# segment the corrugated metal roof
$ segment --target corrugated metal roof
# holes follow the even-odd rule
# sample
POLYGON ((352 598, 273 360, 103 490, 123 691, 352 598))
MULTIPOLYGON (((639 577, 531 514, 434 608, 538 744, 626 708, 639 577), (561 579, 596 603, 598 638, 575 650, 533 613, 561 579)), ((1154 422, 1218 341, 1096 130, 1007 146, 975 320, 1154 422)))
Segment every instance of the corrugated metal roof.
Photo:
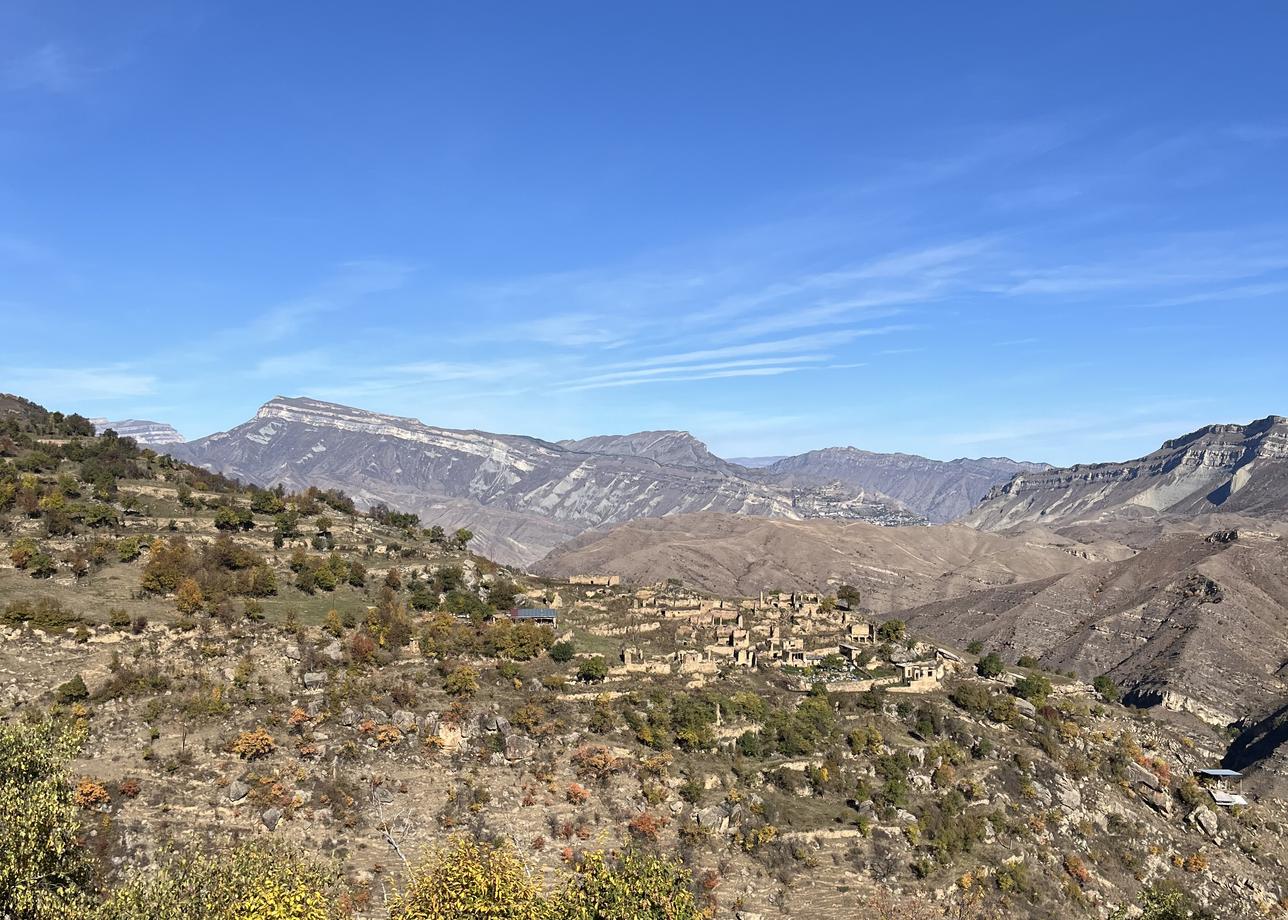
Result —
POLYGON ((1243 774, 1241 772, 1223 768, 1203 768, 1195 771, 1197 774, 1217 778, 1242 778, 1243 774))

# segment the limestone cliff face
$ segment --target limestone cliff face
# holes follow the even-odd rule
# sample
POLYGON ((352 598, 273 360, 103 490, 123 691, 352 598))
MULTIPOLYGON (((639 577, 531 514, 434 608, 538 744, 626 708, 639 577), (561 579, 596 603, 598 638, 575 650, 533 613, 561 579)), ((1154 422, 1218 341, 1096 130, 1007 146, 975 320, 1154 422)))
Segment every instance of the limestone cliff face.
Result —
MULTIPOLYGON (((478 549, 504 563, 527 564, 584 530, 640 518, 694 511, 722 511, 748 515, 798 518, 817 515, 810 503, 798 508, 792 491, 745 476, 748 471, 712 456, 700 442, 683 432, 652 432, 558 443, 528 437, 432 427, 419 421, 303 398, 277 398, 263 405, 253 419, 233 429, 170 449, 180 458, 251 483, 341 488, 361 503, 382 502, 420 514, 424 523, 468 527, 476 533, 478 549)), ((899 511, 875 499, 840 504, 853 516, 881 517, 899 511)))
POLYGON ((1248 514, 1281 513, 1288 511, 1288 419, 1272 416, 1244 425, 1232 424, 1212 425, 1166 443, 1146 457, 1121 463, 1103 463, 1018 473, 1012 480, 993 489, 964 522, 984 529, 997 530, 1039 522, 1047 526, 1166 515, 1185 516, 1220 510, 1248 514))

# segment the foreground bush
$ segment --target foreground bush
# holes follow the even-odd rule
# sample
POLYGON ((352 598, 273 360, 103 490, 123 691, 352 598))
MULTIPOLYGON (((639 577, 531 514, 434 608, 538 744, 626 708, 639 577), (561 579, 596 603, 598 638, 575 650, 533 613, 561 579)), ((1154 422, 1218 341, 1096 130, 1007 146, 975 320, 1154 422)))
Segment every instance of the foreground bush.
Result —
POLYGON ((544 894, 536 877, 510 847, 456 838, 416 867, 405 891, 395 900, 390 913, 392 920, 617 920, 701 920, 709 915, 696 906, 690 873, 677 862, 635 852, 613 857, 598 852, 586 855, 551 894, 544 894))
POLYGON ((580 862, 562 890, 553 898, 554 916, 560 920, 694 920, 708 915, 697 907, 691 888, 691 875, 680 863, 629 851, 619 859, 611 862, 603 853, 590 854, 580 862))
POLYGON ((82 735, 55 722, 0 724, 0 916, 17 920, 43 920, 68 916, 88 900, 93 869, 77 840, 79 816, 73 789, 66 776, 65 765, 80 745, 82 735))
POLYGON ((483 920, 546 920, 550 917, 538 882, 509 846, 495 846, 462 838, 457 838, 433 853, 415 869, 406 890, 393 902, 390 913, 392 920, 483 920))
POLYGON ((337 901, 333 877, 316 862, 287 847, 250 842, 214 855, 191 853, 177 858, 157 869, 134 871, 101 906, 77 915, 77 920, 330 920, 338 916, 333 906, 337 901))

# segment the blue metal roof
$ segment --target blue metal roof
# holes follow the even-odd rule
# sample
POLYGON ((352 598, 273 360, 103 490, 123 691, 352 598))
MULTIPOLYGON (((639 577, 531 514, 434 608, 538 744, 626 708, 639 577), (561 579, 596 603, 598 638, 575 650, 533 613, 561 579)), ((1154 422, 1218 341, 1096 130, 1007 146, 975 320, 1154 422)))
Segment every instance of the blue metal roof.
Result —
POLYGON ((1198 774, 1211 777, 1222 778, 1242 778, 1243 774, 1238 771, 1222 768, 1205 768, 1194 771, 1198 774))
POLYGON ((515 616, 520 619, 529 618, 557 618, 558 614, 557 610, 550 608, 518 608, 515 612, 515 616))

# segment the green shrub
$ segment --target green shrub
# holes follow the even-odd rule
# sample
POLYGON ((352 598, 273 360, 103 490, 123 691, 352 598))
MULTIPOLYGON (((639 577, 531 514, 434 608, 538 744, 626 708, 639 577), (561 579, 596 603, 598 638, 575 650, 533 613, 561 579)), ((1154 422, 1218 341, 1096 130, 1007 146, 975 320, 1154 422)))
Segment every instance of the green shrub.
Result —
POLYGON ((1003 661, 996 653, 989 653, 980 659, 977 663, 976 669, 978 674, 982 677, 991 679, 1000 676, 1003 672, 1005 668, 1003 661))
POLYGON ((1108 674, 1103 674, 1096 677, 1093 682, 1093 686, 1096 692, 1107 702, 1117 702, 1121 697, 1121 693, 1115 681, 1108 674))
POLYGON ((57 687, 54 693, 56 702, 65 705, 89 699, 89 693, 82 677, 78 674, 70 680, 57 687))
POLYGON ((1035 705, 1041 705, 1052 692, 1052 686, 1050 680, 1044 676, 1037 674, 1029 674, 1016 681, 1014 688, 1016 695, 1027 700, 1035 705))
POLYGON ((595 656, 584 660, 579 664, 576 674, 576 679, 581 682, 601 682, 607 677, 608 667, 606 660, 601 656, 595 656))

